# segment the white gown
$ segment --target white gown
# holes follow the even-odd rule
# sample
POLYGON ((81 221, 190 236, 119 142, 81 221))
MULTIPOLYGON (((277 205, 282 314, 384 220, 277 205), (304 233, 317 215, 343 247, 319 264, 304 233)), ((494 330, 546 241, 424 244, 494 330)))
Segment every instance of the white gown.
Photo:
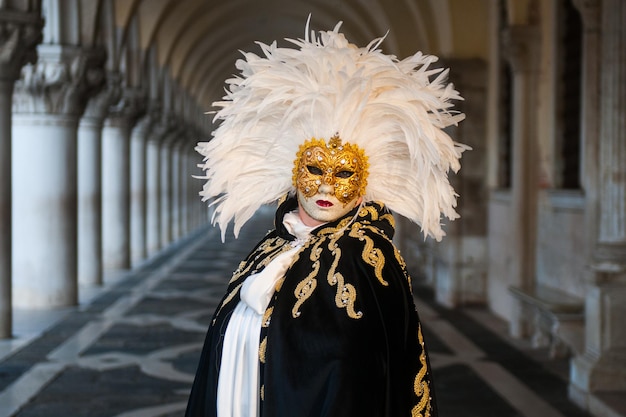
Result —
POLYGON ((217 403, 217 417, 257 417, 259 413, 259 356, 260 332, 264 313, 275 290, 275 285, 291 264, 294 256, 308 238, 310 231, 316 227, 309 227, 303 224, 296 211, 284 215, 283 223, 289 232, 297 238, 292 244, 292 249, 280 254, 260 272, 249 276, 243 284, 240 293, 240 300, 233 312, 225 334, 218 382, 217 403))

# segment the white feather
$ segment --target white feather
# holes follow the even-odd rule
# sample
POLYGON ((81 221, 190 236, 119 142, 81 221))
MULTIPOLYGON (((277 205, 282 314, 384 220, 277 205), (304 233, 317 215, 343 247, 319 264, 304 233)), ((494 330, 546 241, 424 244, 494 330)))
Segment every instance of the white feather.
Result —
POLYGON ((468 147, 454 142, 443 129, 460 122, 465 115, 453 111, 451 101, 463 99, 452 85, 447 83, 448 70, 430 68, 437 58, 419 52, 403 60, 383 53, 378 49, 385 37, 374 39, 365 49, 349 43, 340 31, 341 21, 332 31, 310 32, 308 19, 304 39, 286 39, 297 48, 285 48, 259 43, 262 56, 247 51, 235 64, 240 74, 228 79, 226 93, 222 100, 212 104, 219 108, 214 119, 221 122, 211 141, 199 143, 196 149, 204 156, 202 167, 206 182, 200 195, 215 206, 214 222, 220 226, 223 237, 229 222, 234 222, 234 236, 261 205, 274 202, 288 193, 293 194, 292 170, 299 145, 313 137, 327 139, 337 132, 344 142, 356 144, 363 149, 370 162, 365 201, 383 201, 387 207, 419 224, 425 236, 429 235, 439 240, 445 234, 441 227, 442 215, 451 220, 459 216, 455 211, 457 196, 448 180, 448 171, 458 171, 461 154, 468 147))

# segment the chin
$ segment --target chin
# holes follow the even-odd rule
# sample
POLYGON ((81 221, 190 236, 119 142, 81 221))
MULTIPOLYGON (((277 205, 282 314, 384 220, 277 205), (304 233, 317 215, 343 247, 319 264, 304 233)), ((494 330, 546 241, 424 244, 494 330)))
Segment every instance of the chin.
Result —
POLYGON ((344 207, 340 202, 331 208, 327 208, 323 209, 311 204, 303 205, 304 209, 309 216, 314 219, 321 222, 330 222, 338 219, 344 216, 352 210, 356 205, 351 203, 350 203, 344 207))
POLYGON ((320 222, 330 222, 336 220, 344 215, 346 213, 326 212, 320 212, 313 210, 312 209, 312 213, 307 212, 311 218, 312 218, 320 222))
POLYGON ((312 219, 321 223, 332 222, 344 216, 357 206, 359 201, 356 199, 344 205, 333 196, 325 195, 315 195, 307 198, 298 192, 298 196, 297 196, 300 208, 302 210, 312 219), (332 207, 321 207, 316 204, 316 200, 324 200, 332 202, 332 207))

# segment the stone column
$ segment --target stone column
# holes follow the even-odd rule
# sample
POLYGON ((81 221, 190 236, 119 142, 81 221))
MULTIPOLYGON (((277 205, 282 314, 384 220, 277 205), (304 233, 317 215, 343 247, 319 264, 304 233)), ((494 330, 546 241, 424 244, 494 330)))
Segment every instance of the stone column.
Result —
POLYGON ((162 174, 161 146, 169 136, 174 128, 173 122, 168 116, 164 116, 155 126, 148 140, 146 152, 146 244, 149 257, 153 255, 162 248, 162 232, 161 228, 162 194, 161 180, 162 174))
POLYGON ((56 45, 40 45, 38 65, 25 67, 15 89, 13 104, 13 160, 12 175, 13 197, 13 299, 15 305, 23 307, 48 307, 73 305, 77 303, 77 128, 89 95, 102 84, 103 74, 100 68, 103 56, 75 47, 56 45))
POLYGON ((594 394, 601 391, 626 391, 626 327, 623 320, 626 314, 626 128, 624 116, 626 112, 626 62, 623 55, 626 50, 626 4, 620 0, 603 0, 600 14, 601 30, 601 64, 599 68, 600 90, 598 169, 597 236, 591 262, 594 274, 587 291, 585 310, 585 352, 572 360, 570 394, 575 401, 593 411, 596 402, 594 394))
POLYGON ((133 91, 128 90, 123 93, 122 101, 109 110, 109 115, 104 124, 102 135, 102 249, 103 267, 104 271, 111 270, 129 269, 131 265, 130 258, 130 137, 133 126, 140 112, 141 97, 135 95, 133 91))
POLYGON ((176 130, 169 134, 161 144, 160 151, 160 227, 161 247, 166 247, 172 240, 172 156, 171 158, 173 144, 177 139, 180 132, 177 128, 176 130))
POLYGON ((36 44, 41 40, 41 28, 43 23, 39 14, 23 13, 5 10, 0 7, 0 232, 0 338, 8 338, 12 336, 12 249, 11 200, 12 142, 12 98, 14 83, 19 77, 22 66, 27 63, 34 63, 36 59, 36 44))
POLYGON ((130 168, 131 194, 130 209, 130 222, 131 266, 136 266, 147 257, 147 242, 146 238, 147 210, 147 179, 146 175, 147 161, 147 142, 160 110, 158 106, 153 104, 151 109, 137 124, 131 133, 130 168))
MULTIPOLYGON (((535 286, 535 262, 538 173, 538 145, 536 140, 537 110, 537 90, 539 71, 539 29, 536 25, 510 26, 505 34, 505 50, 513 71, 513 131, 512 157, 513 165, 512 172, 511 205, 512 209, 511 218, 514 235, 511 253, 511 281, 514 286, 529 291, 535 286)), ((524 337, 526 332, 525 326, 526 320, 519 306, 513 306, 512 319, 510 325, 510 331, 513 337, 524 337)))
MULTIPOLYGON (((581 181, 585 197, 585 228, 588 236, 597 236, 598 188, 598 143, 600 120, 600 73, 601 59, 600 26, 600 0, 574 0, 574 3, 581 15, 583 24, 582 82, 581 87, 581 135, 582 163, 581 181)), ((586 247, 585 257, 592 258, 595 243, 595 239, 590 239, 586 247)))
MULTIPOLYGON (((486 75, 486 65, 479 59, 446 61, 445 66, 452 68, 451 80, 462 94, 465 100, 455 104, 457 108, 468 116, 461 124, 452 131, 452 137, 457 141, 471 146, 472 150, 464 153, 461 163, 463 168, 456 174, 450 173, 451 183, 459 195, 457 210, 462 217, 445 225, 447 235, 440 243, 430 242, 436 247, 437 265, 435 276, 435 294, 438 302, 451 308, 469 304, 481 304, 486 301, 487 247, 487 185, 485 127, 486 75)), ((421 240, 421 236, 412 238, 421 240)))
POLYGON ((102 232, 101 228, 102 216, 101 204, 102 200, 101 175, 101 144, 103 123, 111 103, 119 99, 119 90, 113 81, 110 86, 89 101, 85 113, 80 121, 78 131, 78 275, 80 284, 88 286, 97 286, 103 284, 102 273, 102 232))
MULTIPOLYGON (((192 176, 200 174, 199 169, 195 169, 195 162, 193 159, 193 155, 192 142, 186 144, 183 150, 183 165, 184 203, 184 215, 183 226, 185 234, 190 233, 195 228, 194 221, 194 200, 196 197, 194 194, 194 183, 199 186, 202 180, 193 178, 192 176)), ((193 140, 197 140, 196 136, 193 140)), ((199 195, 196 199, 200 199, 199 195)))
POLYGON ((190 142, 186 141, 181 147, 180 153, 181 155, 181 160, 180 164, 181 168, 180 172, 181 184, 181 197, 180 201, 181 207, 181 214, 180 225, 182 234, 185 235, 191 231, 191 208, 190 204, 191 198, 192 182, 201 180, 199 180, 192 178, 193 172, 191 169, 190 146, 190 142))
MULTIPOLYGON (((215 208, 209 206, 208 202, 202 200, 199 194, 204 184, 203 180, 199 180, 199 184, 194 182, 191 195, 194 211, 194 228, 202 227, 211 223, 212 216, 215 208)), ((197 166, 203 164, 202 156, 194 150, 190 157, 192 168, 192 172, 202 175, 202 170, 197 166)))
POLYGON ((200 200, 200 196, 196 194, 196 190, 200 191, 200 184, 202 180, 194 178, 191 176, 200 174, 200 169, 195 167, 196 161, 194 157, 191 144, 188 144, 185 149, 184 160, 184 165, 183 176, 187 178, 185 189, 185 196, 183 197, 185 200, 185 233, 188 233, 192 231, 196 228, 196 200, 200 200))
POLYGON ((166 132, 166 129, 163 124, 159 124, 151 133, 148 139, 146 147, 146 247, 148 256, 152 256, 160 250, 161 246, 160 207, 160 177, 161 164, 160 151, 161 141, 166 132))
POLYGON ((171 151, 171 218, 172 240, 175 241, 182 236, 181 220, 182 216, 182 208, 181 199, 183 194, 182 173, 182 149, 184 138, 183 134, 176 142, 172 144, 171 151))
POLYGON ((202 189, 204 180, 191 177, 194 176, 201 176, 202 172, 201 168, 197 166, 202 162, 200 155, 195 150, 196 143, 193 143, 190 148, 187 155, 188 161, 189 181, 189 195, 188 193, 189 215, 189 230, 191 231, 197 228, 204 226, 207 222, 209 218, 208 214, 209 210, 207 202, 203 202, 199 194, 202 189))

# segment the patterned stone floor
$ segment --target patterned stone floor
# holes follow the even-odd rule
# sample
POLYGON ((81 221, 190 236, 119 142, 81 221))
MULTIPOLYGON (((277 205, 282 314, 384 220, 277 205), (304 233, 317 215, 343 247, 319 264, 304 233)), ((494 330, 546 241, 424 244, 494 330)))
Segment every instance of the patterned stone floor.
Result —
MULTIPOLYGON (((207 229, 173 245, 151 261, 135 270, 127 272, 77 308, 48 313, 50 324, 45 331, 18 336, 14 341, 0 341, 0 417, 167 417, 182 416, 208 322, 232 272, 258 239, 268 230, 270 223, 267 216, 256 220, 243 230, 239 239, 221 242, 217 230, 207 229)), ((434 369, 436 393, 442 417, 588 417, 567 400, 564 372, 567 364, 543 361, 534 351, 532 355, 506 340, 503 324, 483 310, 449 310, 434 304, 427 290, 416 289, 418 305, 434 369)), ((22 327, 26 328, 29 321, 27 317, 22 327)))

